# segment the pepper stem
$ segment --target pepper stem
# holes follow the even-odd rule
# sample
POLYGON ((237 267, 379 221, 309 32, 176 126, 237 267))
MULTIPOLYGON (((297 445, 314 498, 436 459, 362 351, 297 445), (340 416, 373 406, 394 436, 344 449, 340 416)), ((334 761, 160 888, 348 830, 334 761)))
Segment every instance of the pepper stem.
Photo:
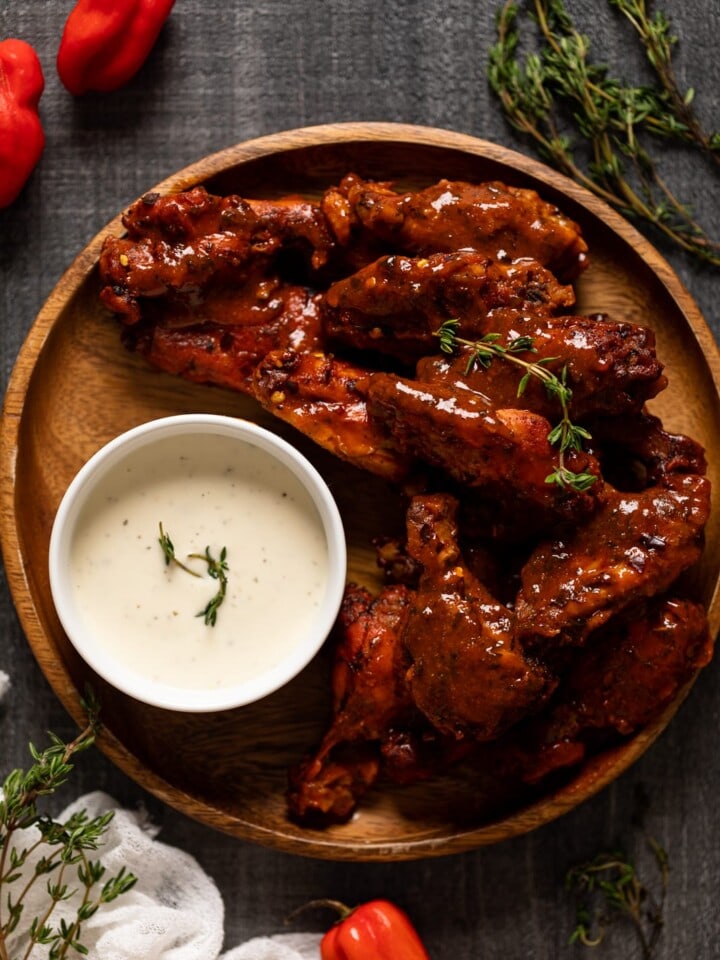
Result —
POLYGON ((294 910, 286 919, 286 923, 291 923, 299 916, 305 913, 310 909, 332 909, 338 916, 337 923, 344 919, 354 911, 355 907, 350 907, 339 901, 331 899, 318 899, 307 902, 294 910))

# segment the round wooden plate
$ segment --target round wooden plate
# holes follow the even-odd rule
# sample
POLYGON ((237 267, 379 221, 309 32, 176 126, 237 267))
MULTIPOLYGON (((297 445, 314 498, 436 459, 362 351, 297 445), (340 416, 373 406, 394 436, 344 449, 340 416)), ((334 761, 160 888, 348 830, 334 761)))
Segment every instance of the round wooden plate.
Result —
MULTIPOLYGON (((18 359, 6 396, 0 440, 3 477, 1 529, 8 578, 21 621, 39 665, 70 714, 82 724, 79 694, 89 680, 101 696, 105 728, 98 744, 121 769, 160 799, 204 823, 238 837, 304 855, 349 860, 410 859, 461 851, 526 832, 556 817, 603 787, 631 764, 665 728, 686 690, 658 721, 622 746, 593 759, 550 793, 497 799, 474 771, 460 771, 424 785, 402 788, 379 783, 349 823, 316 832, 287 821, 284 796, 287 768, 317 742, 328 716, 328 657, 322 653, 297 681, 260 703, 231 712, 207 715, 183 715, 147 707, 103 684, 75 655, 56 618, 48 585, 47 552, 52 521, 63 492, 82 463, 109 438, 145 420, 170 413, 201 411, 243 416, 284 434, 306 452, 330 481, 347 527, 350 577, 376 589, 380 584, 370 539, 402 528, 398 499, 382 482, 337 461, 261 411, 254 401, 225 390, 194 385, 155 371, 120 346, 118 324, 99 306, 96 262, 103 237, 124 233, 119 215, 83 250, 55 288, 33 326, 18 359)), ((715 343, 696 306, 667 263, 641 235, 590 193, 535 161, 490 143, 447 131, 401 125, 368 123, 332 125, 286 132, 235 146, 200 161, 152 188, 164 194, 204 183, 211 191, 265 198, 296 192, 315 197, 350 170, 366 177, 397 180, 403 188, 427 185, 443 177, 476 181, 492 179, 535 189, 583 226, 593 263, 578 283, 579 312, 602 312, 655 327, 660 358, 666 362, 671 386, 651 405, 670 429, 689 433, 709 449, 709 478, 720 489, 715 449, 720 430, 720 363, 715 343)), ((707 532, 708 548, 688 587, 706 603, 713 633, 720 627, 718 530, 720 515, 713 513, 707 532)))

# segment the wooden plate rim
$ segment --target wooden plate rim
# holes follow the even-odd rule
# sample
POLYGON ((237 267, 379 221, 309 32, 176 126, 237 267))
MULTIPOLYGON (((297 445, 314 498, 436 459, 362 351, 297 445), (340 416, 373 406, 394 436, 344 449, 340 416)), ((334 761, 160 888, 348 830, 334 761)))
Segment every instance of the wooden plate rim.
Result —
MULTIPOLYGON (((124 772, 159 799, 196 820, 241 838, 288 852, 328 859, 369 861, 412 859, 458 853, 497 841, 499 825, 506 840, 550 822, 598 792, 636 761, 660 735, 690 690, 691 682, 660 717, 618 750, 594 759, 584 768, 580 785, 571 783, 501 821, 445 836, 393 843, 343 844, 314 833, 306 839, 265 829, 255 823, 228 817, 227 813, 184 792, 141 764, 120 740, 104 729, 98 740, 99 747, 124 772)), ((576 202, 634 248, 649 265, 677 305, 702 350, 716 393, 720 398, 720 353, 713 335, 694 300, 666 260, 647 239, 603 201, 578 184, 530 157, 492 142, 440 128, 395 123, 353 122, 314 126, 279 132, 234 145, 209 155, 164 179, 151 190, 166 193, 186 189, 243 163, 275 153, 344 143, 392 141, 451 149, 500 163, 541 181, 576 202)), ((79 693, 66 674, 57 678, 37 615, 24 567, 22 545, 15 512, 17 451, 24 404, 36 361, 61 310, 55 304, 67 303, 95 267, 103 239, 109 234, 122 235, 121 213, 116 216, 90 241, 63 274, 39 312, 23 344, 8 383, 0 427, 0 461, 5 479, 0 495, 0 536, 10 590, 21 624, 37 662, 58 698, 78 725, 84 720, 79 693)), ((720 627, 720 582, 716 582, 707 615, 714 636, 720 627)))

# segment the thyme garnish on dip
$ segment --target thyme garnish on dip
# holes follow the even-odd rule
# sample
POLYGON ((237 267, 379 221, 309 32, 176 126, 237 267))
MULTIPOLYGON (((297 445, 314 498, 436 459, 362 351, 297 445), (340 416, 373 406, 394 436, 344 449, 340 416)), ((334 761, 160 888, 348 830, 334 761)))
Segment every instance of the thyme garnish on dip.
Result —
POLYGON ((545 478, 546 483, 567 487, 579 492, 587 491, 598 479, 594 474, 573 472, 565 465, 565 452, 570 451, 580 451, 584 440, 592 439, 590 433, 584 428, 571 422, 568 405, 572 397, 572 390, 567 384, 567 365, 563 366, 559 377, 544 366, 560 358, 547 357, 531 362, 515 355, 519 353, 535 352, 533 337, 522 336, 511 339, 504 345, 499 342, 501 334, 491 332, 474 342, 457 336, 458 319, 450 319, 445 321, 435 333, 440 342, 440 349, 447 354, 454 354, 458 347, 466 347, 471 350, 465 370, 466 377, 473 369, 482 368, 487 369, 493 360, 497 358, 519 366, 524 372, 518 384, 517 396, 522 397, 531 378, 536 378, 542 383, 549 396, 556 398, 560 405, 562 416, 560 421, 549 433, 547 438, 550 444, 558 448, 558 468, 545 478))
POLYGON ((609 0, 629 21, 639 37, 647 57, 659 80, 655 86, 633 85, 610 75, 607 66, 590 61, 590 40, 576 29, 562 0, 529 0, 530 15, 537 25, 540 45, 520 61, 519 5, 513 0, 507 0, 497 14, 497 41, 490 52, 487 76, 510 125, 534 141, 539 153, 553 165, 626 215, 649 222, 682 249, 716 266, 720 266, 720 244, 707 236, 687 205, 673 194, 657 167, 650 148, 652 137, 696 147, 716 164, 720 163, 720 132, 708 133, 702 128, 691 107, 694 90, 680 91, 672 66, 672 51, 678 39, 670 33, 670 22, 662 12, 648 13, 646 0, 609 0), (584 166, 575 149, 590 158, 584 166))
MULTIPOLYGON (((187 559, 199 559, 207 564, 207 572, 210 577, 218 581, 218 589, 216 593, 207 604, 196 616, 203 617, 206 625, 215 626, 217 618, 217 612, 226 595, 228 579, 227 549, 223 545, 218 560, 211 555, 209 546, 206 546, 204 553, 192 553, 187 555, 187 559)), ((164 530, 162 522, 160 522, 158 540, 164 555, 166 565, 174 564, 194 577, 201 577, 199 573, 193 570, 177 558, 174 545, 169 535, 164 530)))
POLYGON ((32 744, 28 747, 35 763, 27 770, 15 769, 4 780, 0 794, 0 960, 16 957, 27 960, 37 945, 47 946, 50 960, 60 960, 71 954, 88 955, 88 949, 82 942, 82 925, 104 905, 130 890, 137 878, 123 868, 99 887, 106 871, 100 862, 89 859, 88 852, 99 849, 113 815, 112 811, 90 819, 81 809, 62 823, 38 812, 37 802, 40 797, 52 795, 65 783, 72 769, 74 756, 93 745, 99 725, 97 701, 89 694, 83 704, 88 717, 87 727, 69 744, 50 732, 51 745, 41 751, 32 744), (29 892, 39 882, 47 891, 47 902, 41 914, 30 918, 25 911, 29 892), (74 918, 54 922, 54 911, 59 903, 68 901, 77 893, 81 894, 74 918), (43 850, 31 867, 30 857, 43 850), (23 833, 33 827, 38 833, 23 833))
POLYGON ((203 610, 196 615, 203 616, 206 625, 214 626, 216 622, 217 612, 225 597, 227 588, 227 579, 228 565, 226 561, 227 553, 226 547, 222 547, 218 560, 214 559, 210 553, 209 547, 206 547, 204 554, 191 553, 188 558, 197 558, 206 562, 208 575, 217 580, 219 585, 216 593, 203 610))

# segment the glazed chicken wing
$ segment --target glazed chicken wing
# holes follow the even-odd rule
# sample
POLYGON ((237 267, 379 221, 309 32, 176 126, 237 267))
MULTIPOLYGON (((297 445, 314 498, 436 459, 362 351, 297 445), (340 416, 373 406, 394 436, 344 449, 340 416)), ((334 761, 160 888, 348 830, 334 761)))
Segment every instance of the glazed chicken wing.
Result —
POLYGON ((125 329, 124 341, 159 369, 197 383, 210 383, 254 395, 254 370, 266 354, 275 349, 317 350, 321 345, 321 329, 317 295, 312 295, 304 288, 267 281, 253 297, 252 290, 213 289, 207 292, 189 317, 178 303, 163 299, 146 306, 143 321, 125 329))
POLYGON ((366 181, 349 173, 338 186, 326 191, 321 205, 337 241, 344 247, 378 244, 390 247, 385 252, 424 254, 471 249, 491 259, 534 258, 564 280, 573 280, 587 265, 587 247, 578 227, 554 206, 542 200, 535 191, 510 187, 498 182, 474 184, 444 180, 416 192, 396 193, 390 183, 366 181))
POLYGON ((172 293, 194 298, 212 281, 233 284, 237 289, 245 284, 248 271, 257 266, 267 267, 275 254, 286 248, 301 249, 314 267, 323 265, 333 244, 320 207, 298 198, 287 198, 275 201, 247 200, 236 196, 222 197, 211 195, 202 186, 183 193, 162 197, 156 194, 147 195, 131 207, 122 220, 128 231, 128 238, 107 237, 101 251, 99 267, 105 285, 100 297, 108 308, 122 317, 125 323, 137 323, 142 315, 142 300, 172 293))
POLYGON ((438 731, 460 738, 468 736, 476 740, 491 740, 529 713, 535 712, 554 688, 554 682, 544 667, 527 659, 516 638, 512 613, 495 600, 465 565, 457 543, 456 500, 447 494, 414 497, 407 512, 408 552, 423 570, 402 639, 412 662, 407 677, 413 701, 438 731))
POLYGON ((400 480, 407 476, 412 460, 395 448, 383 429, 369 418, 367 402, 369 372, 352 364, 319 352, 305 353, 286 350, 270 352, 256 368, 254 391, 256 397, 265 408, 337 456, 363 469, 390 480, 400 480))
POLYGON ((334 244, 325 219, 319 206, 301 197, 290 196, 273 200, 244 198, 234 195, 216 196, 199 186, 187 191, 163 196, 156 193, 147 194, 128 209, 122 220, 130 238, 136 240, 143 238, 173 243, 190 242, 207 235, 232 234, 250 239, 258 252, 267 252, 287 243, 303 243, 319 263, 324 263, 334 244))
POLYGON ((404 654, 399 640, 409 613, 411 592, 401 585, 387 587, 376 600, 366 590, 351 583, 346 590, 339 622, 341 637, 335 652, 332 682, 333 696, 333 720, 317 752, 290 773, 289 808, 297 819, 343 820, 352 812, 360 795, 368 789, 378 774, 380 762, 378 743, 387 736, 394 721, 411 707, 405 676, 404 654))
POLYGON ((626 416, 594 417, 587 423, 592 435, 608 458, 641 467, 642 475, 637 479, 641 485, 658 483, 666 476, 672 473, 705 475, 707 465, 703 447, 695 440, 685 435, 668 433, 659 418, 650 414, 644 409, 626 416))
POLYGON ((637 493, 621 493, 607 486, 603 502, 599 510, 586 524, 561 533, 537 547, 521 571, 522 586, 515 606, 519 636, 545 658, 555 649, 570 644, 580 645, 595 630, 634 601, 665 592, 683 571, 700 557, 703 529, 709 513, 709 482, 701 476, 672 474, 660 484, 637 493))
POLYGON ((552 709, 526 736, 518 755, 524 780, 535 782, 559 767, 577 763, 585 756, 588 745, 595 739, 615 733, 626 737, 657 718, 694 674, 711 660, 713 646, 704 611, 700 605, 687 600, 659 598, 651 601, 646 611, 622 623, 611 623, 594 637, 586 655, 579 660, 559 689, 552 709))
MULTIPOLYGON (((618 415, 639 411, 644 403, 666 387, 667 381, 655 352, 655 338, 651 329, 639 325, 581 316, 546 317, 541 318, 502 309, 478 327, 476 337, 492 332, 499 335, 498 343, 506 346, 519 337, 530 337, 533 349, 516 355, 529 362, 540 363, 558 377, 564 377, 571 392, 568 408, 573 420, 583 420, 592 415, 618 415)), ((424 382, 442 381, 458 390, 470 390, 479 394, 495 407, 527 409, 543 416, 553 423, 559 418, 560 408, 558 401, 537 378, 531 377, 518 397, 518 387, 523 371, 509 363, 496 359, 486 368, 474 364, 468 371, 471 348, 461 347, 453 358, 446 355, 422 358, 418 363, 416 376, 424 382)))
POLYGON ((435 332, 446 319, 459 319, 458 335, 474 339, 489 331, 490 316, 499 309, 511 308, 517 312, 530 311, 537 317, 549 316, 573 305, 575 300, 572 287, 560 285, 553 275, 538 263, 529 259, 503 262, 490 260, 472 250, 434 254, 422 259, 396 255, 383 257, 359 271, 333 284, 327 291, 323 312, 325 329, 330 339, 358 349, 378 351, 407 361, 437 351, 438 343, 435 332))
POLYGON ((455 390, 440 382, 424 383, 387 374, 373 374, 370 379, 368 392, 371 420, 385 427, 398 449, 444 471, 456 481, 502 503, 508 500, 530 504, 544 514, 579 519, 592 513, 602 484, 597 463, 591 455, 577 451, 568 451, 565 464, 571 471, 594 473, 599 479, 585 492, 546 481, 558 466, 557 452, 547 440, 552 426, 545 418, 531 412, 514 408, 496 410, 483 398, 466 390, 455 390))

